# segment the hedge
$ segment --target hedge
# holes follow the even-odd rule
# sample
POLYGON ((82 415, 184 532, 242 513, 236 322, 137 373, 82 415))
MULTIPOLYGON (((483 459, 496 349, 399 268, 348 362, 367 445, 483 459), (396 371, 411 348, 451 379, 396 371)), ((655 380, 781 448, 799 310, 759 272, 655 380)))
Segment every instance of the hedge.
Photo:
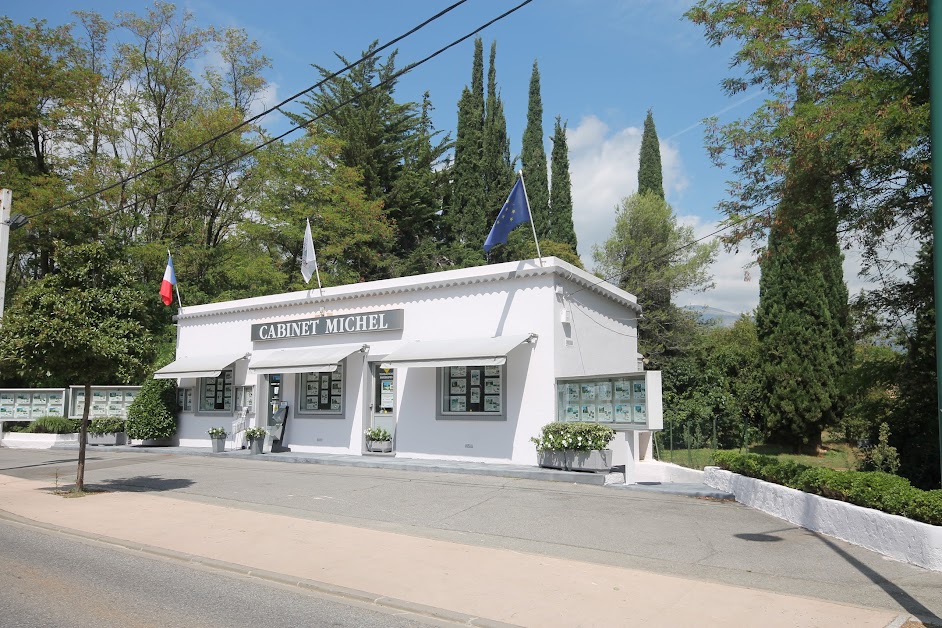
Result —
POLYGON ((913 487, 907 479, 883 472, 840 471, 826 468, 817 468, 768 456, 727 451, 715 451, 713 458, 717 466, 732 472, 810 493, 901 516, 932 525, 942 525, 942 490, 926 491, 913 487))

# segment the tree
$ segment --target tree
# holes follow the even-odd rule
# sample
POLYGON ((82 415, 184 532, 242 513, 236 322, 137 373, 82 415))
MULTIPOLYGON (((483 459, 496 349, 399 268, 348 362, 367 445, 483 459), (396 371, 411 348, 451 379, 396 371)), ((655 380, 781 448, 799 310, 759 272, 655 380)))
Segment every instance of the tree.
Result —
POLYGON ((483 183, 485 191, 484 210, 484 221, 480 228, 478 242, 483 244, 496 218, 514 183, 515 175, 510 154, 510 142, 507 134, 506 123, 502 102, 496 85, 496 42, 493 42, 490 50, 484 130, 483 155, 483 183))
POLYGON ((458 105, 458 117, 454 164, 452 171, 453 187, 449 221, 452 234, 461 242, 471 244, 484 239, 480 234, 484 230, 486 194, 484 179, 483 147, 485 123, 485 109, 483 71, 483 46, 481 38, 475 38, 472 68, 471 86, 463 89, 458 105))
MULTIPOLYGON (((104 242, 55 250, 55 261, 60 270, 28 285, 19 292, 11 307, 5 312, 0 330, 0 370, 10 370, 38 385, 81 383, 85 385, 85 399, 91 399, 91 384, 131 384, 143 379, 157 347, 148 328, 153 325, 146 303, 147 297, 137 288, 127 265, 111 256, 112 249, 104 242)), ((86 403, 82 418, 76 484, 76 491, 84 490, 84 468, 90 403, 86 403)))
POLYGON ((634 194, 624 199, 618 208, 612 233, 602 246, 593 246, 593 257, 597 274, 617 283, 622 288, 636 295, 643 310, 643 317, 639 324, 639 349, 649 360, 651 366, 659 366, 663 356, 676 353, 689 342, 691 334, 695 332, 695 322, 692 317, 672 304, 671 297, 682 291, 706 290, 713 285, 708 270, 716 254, 717 242, 696 243, 692 227, 678 224, 672 208, 659 195, 649 192, 642 195, 634 194))
POLYGON ((645 119, 639 158, 638 185, 638 193, 641 194, 650 191, 664 199, 664 194, 661 157, 658 139, 652 112, 649 108, 645 119))
POLYGON ((561 123, 560 117, 557 116, 554 130, 552 156, 552 172, 550 198, 550 205, 553 218, 551 228, 550 238, 555 241, 569 245, 573 251, 577 250, 577 238, 575 232, 572 215, 573 211, 571 191, 571 180, 569 168, 568 145, 566 135, 566 125, 561 123))
POLYGON ((761 260, 760 299, 756 320, 760 349, 759 367, 763 398, 762 413, 770 441, 816 452, 821 443, 822 430, 838 421, 845 404, 842 380, 852 359, 852 346, 848 329, 847 289, 843 281, 842 256, 837 237, 837 217, 832 198, 831 183, 811 150, 794 156, 782 199, 772 224, 766 256, 761 260))
POLYGON ((544 142, 542 118, 543 114, 538 63, 534 61, 529 87, 527 122, 523 137, 521 158, 532 220, 534 220, 537 236, 541 238, 548 237, 552 229, 552 216, 550 212, 547 164, 544 142))

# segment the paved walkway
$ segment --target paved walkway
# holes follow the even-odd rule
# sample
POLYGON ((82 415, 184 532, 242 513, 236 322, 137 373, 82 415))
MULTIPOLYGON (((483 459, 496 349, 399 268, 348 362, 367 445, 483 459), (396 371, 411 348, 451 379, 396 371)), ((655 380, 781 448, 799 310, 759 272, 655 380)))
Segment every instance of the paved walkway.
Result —
POLYGON ((581 626, 643 625, 648 626, 846 626, 867 627, 900 626, 904 619, 893 612, 604 565, 495 548, 483 547, 185 500, 158 493, 114 492, 67 500, 50 492, 48 483, 0 475, 0 510, 7 517, 156 554, 203 563, 214 567, 437 616, 472 625, 581 626))

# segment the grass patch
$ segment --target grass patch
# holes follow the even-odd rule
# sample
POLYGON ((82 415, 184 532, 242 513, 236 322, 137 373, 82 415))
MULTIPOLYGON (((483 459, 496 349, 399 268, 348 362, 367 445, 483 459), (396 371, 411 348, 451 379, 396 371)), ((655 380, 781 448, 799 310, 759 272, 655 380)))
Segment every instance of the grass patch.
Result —
MULTIPOLYGON (((828 468, 838 470, 856 470, 859 449, 849 444, 838 441, 829 440, 825 434, 825 441, 822 451, 817 455, 795 454, 788 448, 775 445, 759 444, 750 446, 744 453, 750 453, 773 456, 789 461, 814 467, 828 468)), ((671 451, 665 448, 660 451, 660 460, 667 462, 694 469, 702 469, 706 466, 713 465, 713 450, 708 447, 698 449, 675 449, 671 451)), ((725 451, 741 451, 737 449, 725 451)))

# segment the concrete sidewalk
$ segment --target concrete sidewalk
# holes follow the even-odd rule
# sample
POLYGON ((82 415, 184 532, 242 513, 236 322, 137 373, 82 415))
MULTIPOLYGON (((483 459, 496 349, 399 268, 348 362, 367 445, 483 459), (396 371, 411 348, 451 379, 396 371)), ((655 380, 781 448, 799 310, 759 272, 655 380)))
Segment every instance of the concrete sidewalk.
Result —
POLYGON ((418 537, 178 499, 153 493, 113 492, 69 500, 52 494, 47 483, 0 475, 0 508, 12 517, 120 545, 342 595, 476 625, 498 622, 528 626, 591 626, 636 624, 658 626, 899 626, 905 618, 886 611, 578 561, 418 537))

